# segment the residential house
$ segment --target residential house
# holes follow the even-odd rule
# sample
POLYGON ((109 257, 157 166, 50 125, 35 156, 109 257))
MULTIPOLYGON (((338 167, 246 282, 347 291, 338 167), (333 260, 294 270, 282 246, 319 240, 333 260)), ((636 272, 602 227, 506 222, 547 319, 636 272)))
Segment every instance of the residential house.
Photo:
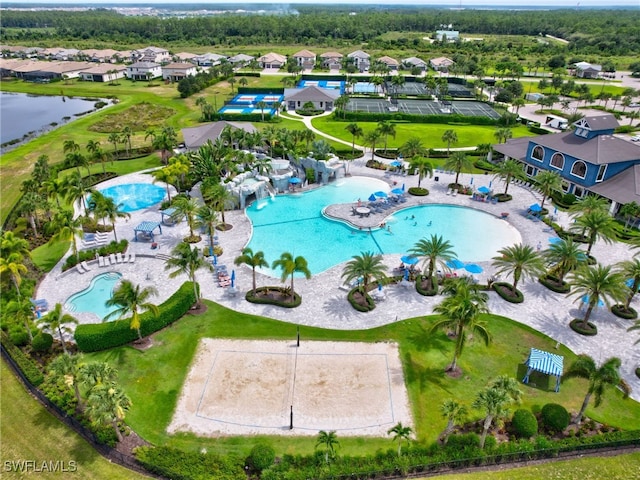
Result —
POLYGON ((68 61, 75 60, 80 58, 80 51, 77 49, 70 48, 72 49, 62 49, 54 54, 50 55, 50 59, 54 61, 68 61))
POLYGON ((104 63, 114 63, 118 61, 120 57, 121 52, 111 49, 105 49, 101 50, 95 49, 87 49, 79 51, 79 57, 84 60, 93 62, 104 63))
POLYGON ((150 46, 143 49, 132 50, 131 55, 131 61, 135 63, 137 62, 150 63, 158 63, 158 64, 170 62, 171 60, 171 56, 168 50, 163 48, 152 46, 150 46))
POLYGON ((282 68, 286 64, 287 60, 286 56, 271 52, 258 58, 257 60, 262 68, 267 69, 277 69, 282 68))
POLYGON ((181 131, 183 135, 185 148, 189 150, 196 150, 207 143, 207 141, 215 142, 220 136, 223 130, 227 127, 244 130, 249 133, 254 133, 258 130, 249 122, 239 122, 219 121, 217 122, 208 123, 195 127, 183 128, 181 131))
POLYGON ((574 64, 575 70, 575 76, 581 78, 589 78, 593 79, 598 78, 603 69, 601 65, 586 63, 588 62, 579 62, 574 64))
POLYGON ((172 55, 172 60, 175 62, 190 62, 194 64, 196 63, 194 59, 198 56, 197 55, 192 53, 186 52, 180 52, 172 55))
POLYGON ((127 78, 134 80, 147 80, 160 77, 162 76, 162 67, 160 64, 152 62, 135 62, 127 67, 127 78))
POLYGON ((256 58, 254 57, 249 55, 243 54, 239 54, 228 58, 228 61, 237 68, 241 68, 247 65, 256 58))
POLYGON ((526 174, 534 178, 540 171, 548 170, 559 173, 563 180, 562 190, 581 198, 589 192, 605 197, 611 201, 611 212, 614 213, 620 205, 635 201, 640 204, 640 146, 614 135, 614 129, 620 125, 612 114, 600 114, 582 118, 573 124, 575 129, 561 133, 512 139, 503 144, 493 145, 495 151, 523 163, 526 174))
POLYGON ((10 57, 31 58, 37 58, 44 49, 39 47, 31 47, 17 46, 1 45, 0 50, 2 57, 6 58, 10 57))
POLYGON ((183 79, 189 76, 195 76, 197 73, 197 68, 194 64, 186 62, 177 62, 166 65, 161 67, 163 80, 167 80, 173 82, 178 82, 183 79))
POLYGON ((454 61, 446 57, 438 57, 430 60, 430 64, 431 68, 437 71, 442 72, 448 72, 449 70, 455 63, 454 61))
POLYGON ((410 57, 402 60, 402 64, 408 69, 418 68, 422 71, 425 71, 427 67, 427 63, 423 60, 417 57, 410 57))
POLYGON ((302 108, 305 104, 309 102, 313 103, 315 109, 329 111, 333 110, 335 101, 341 95, 339 90, 325 89, 314 86, 310 86, 301 89, 295 88, 285 89, 284 94, 284 103, 288 110, 294 110, 302 108))
POLYGON ((368 71, 370 64, 370 55, 365 52, 360 50, 355 50, 357 51, 352 52, 347 55, 347 58, 351 60, 356 68, 361 72, 368 71))
POLYGON ((331 70, 340 70, 342 67, 342 63, 343 55, 338 52, 326 52, 320 55, 321 65, 323 68, 327 68, 331 70))
MULTIPOLYGON (((222 61, 227 60, 227 57, 223 55, 212 53, 207 53, 195 56, 192 60, 197 65, 203 67, 211 67, 219 65, 222 61)), ((253 57, 248 57, 251 59, 253 57)))
POLYGON ((16 77, 23 79, 26 81, 45 82, 55 79, 78 78, 81 73, 94 65, 88 62, 60 61, 51 62, 47 61, 29 61, 21 66, 14 67, 13 71, 16 77))
POLYGON ((293 58, 295 59, 298 66, 304 69, 311 69, 314 67, 316 60, 316 54, 310 51, 305 49, 293 54, 293 58))
POLYGON ((399 67, 400 63, 395 59, 391 57, 387 56, 383 56, 377 59, 377 61, 385 65, 386 65, 390 72, 391 71, 397 71, 399 67))
POLYGON ((111 82, 125 77, 127 68, 125 65, 117 65, 106 63, 102 63, 97 65, 93 65, 80 73, 80 78, 85 81, 100 82, 111 82))

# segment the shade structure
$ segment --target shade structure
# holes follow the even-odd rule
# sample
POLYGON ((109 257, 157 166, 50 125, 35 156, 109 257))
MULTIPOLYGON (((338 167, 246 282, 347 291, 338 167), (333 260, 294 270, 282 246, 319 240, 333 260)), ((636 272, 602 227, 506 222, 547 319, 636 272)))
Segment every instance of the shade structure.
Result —
POLYGON ((558 392, 560 384, 561 377, 563 373, 563 361, 564 357, 534 348, 531 348, 529 356, 525 364, 527 367, 527 373, 523 379, 523 383, 528 383, 532 371, 537 371, 548 375, 552 375, 556 377, 556 382, 555 391, 558 392))
POLYGON ((382 191, 378 191, 374 193, 375 197, 384 198, 388 197, 388 194, 382 191))
POLYGON ((548 240, 550 244, 554 244, 561 243, 563 240, 559 237, 550 237, 548 240))
POLYGON ((483 272, 483 268, 476 264, 472 263, 464 265, 465 270, 473 274, 478 274, 483 272))
POLYGON ((487 194, 491 191, 489 187, 485 186, 482 186, 478 188, 478 192, 483 194, 487 194))
POLYGON ((233 269, 230 277, 231 281, 231 287, 233 288, 235 285, 235 280, 236 276, 235 273, 235 269, 234 271, 233 269))
POLYGON ((389 164, 394 167, 401 167, 403 165, 402 162, 398 161, 393 161, 389 164))
POLYGON ((532 204, 529 208, 530 211, 534 212, 538 212, 542 211, 542 207, 539 204, 535 203, 537 204, 532 204))
POLYGON ((297 184, 301 183, 301 179, 297 177, 293 177, 289 178, 289 183, 293 184, 297 184))
POLYGON ((418 263, 419 259, 415 256, 411 255, 406 255, 401 257, 401 261, 405 264, 409 265, 413 265, 417 263, 418 263))
POLYGON ((403 190, 399 188, 395 188, 390 192, 396 195, 403 195, 404 193, 404 191, 403 190))
POLYGON ((451 268, 452 269, 459 269, 464 267, 465 266, 464 262, 461 261, 457 259, 453 259, 446 262, 447 267, 451 268))
POLYGON ((143 221, 138 226, 134 228, 135 241, 138 241, 138 234, 141 233, 148 237, 152 241, 154 240, 154 236, 153 232, 157 227, 162 234, 161 224, 159 222, 143 221))
POLYGON ((368 198, 369 201, 376 201, 376 196, 373 194, 371 194, 368 198))

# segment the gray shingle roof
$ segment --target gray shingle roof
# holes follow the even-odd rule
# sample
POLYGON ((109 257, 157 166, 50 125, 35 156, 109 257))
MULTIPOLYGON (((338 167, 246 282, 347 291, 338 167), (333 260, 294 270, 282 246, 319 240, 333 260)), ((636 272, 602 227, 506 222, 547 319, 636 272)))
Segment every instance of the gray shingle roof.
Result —
POLYGON ((590 187, 591 191, 622 204, 633 202, 640 203, 640 165, 635 165, 625 170, 608 180, 590 187))
POLYGON ((329 102, 333 101, 340 96, 340 91, 332 89, 325 89, 314 86, 310 86, 302 89, 285 89, 284 96, 285 94, 285 101, 299 101, 303 102, 310 101, 320 101, 329 102))
POLYGON ((529 139, 535 143, 586 161, 593 164, 603 164, 624 162, 636 160, 640 160, 640 146, 634 144, 611 135, 606 135, 602 134, 590 139, 586 139, 575 135, 573 131, 556 134, 544 135, 529 139))

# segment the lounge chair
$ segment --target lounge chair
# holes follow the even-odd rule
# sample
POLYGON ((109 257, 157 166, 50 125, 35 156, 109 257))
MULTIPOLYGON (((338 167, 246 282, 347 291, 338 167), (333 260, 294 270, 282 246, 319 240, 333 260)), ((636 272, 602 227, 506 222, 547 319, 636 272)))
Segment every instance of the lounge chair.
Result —
POLYGON ((113 254, 109 254, 109 257, 110 265, 114 265, 119 262, 117 262, 115 254, 111 253, 113 254))
POLYGON ((78 273, 82 274, 86 273, 86 272, 82 266, 81 264, 76 264, 76 269, 78 273))
POLYGON ((447 193, 446 191, 446 195, 451 195, 453 191, 453 189, 452 188, 448 188, 447 193))
POLYGON ((129 257, 128 262, 130 263, 134 263, 136 258, 136 256, 134 252, 133 252, 129 254, 129 257))
POLYGON ((123 257, 121 252, 117 252, 116 257, 116 262, 119 263, 123 263, 123 257))
POLYGON ((90 269, 90 268, 87 263, 86 261, 82 261, 81 263, 82 267, 86 270, 84 271, 89 271, 90 269))
POLYGON ((224 280, 219 282, 219 287, 223 287, 223 288, 227 287, 231 285, 231 281, 229 278, 228 280, 224 280))
POLYGON ((104 267, 105 265, 105 261, 104 257, 100 256, 98 258, 98 263, 99 267, 104 267))
POLYGON ((453 189, 452 192, 451 196, 452 195, 453 196, 457 196, 458 192, 458 190, 457 189, 453 189))

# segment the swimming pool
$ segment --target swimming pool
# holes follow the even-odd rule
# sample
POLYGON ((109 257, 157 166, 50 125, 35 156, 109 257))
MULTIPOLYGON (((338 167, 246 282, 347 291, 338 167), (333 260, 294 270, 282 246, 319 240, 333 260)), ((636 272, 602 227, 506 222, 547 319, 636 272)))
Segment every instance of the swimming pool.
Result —
POLYGON ((102 320, 110 313, 119 307, 106 307, 105 302, 111 298, 114 287, 122 277, 122 274, 115 272, 107 272, 95 276, 88 287, 70 296, 65 303, 65 309, 70 312, 87 312, 94 313, 102 320))
MULTIPOLYGON (((286 251, 305 257, 312 273, 317 274, 364 252, 372 252, 376 254, 405 254, 417 241, 432 234, 441 235, 452 243, 459 259, 466 262, 489 261, 498 250, 521 241, 520 233, 507 222, 484 212, 468 208, 448 205, 427 205, 411 207, 396 212, 386 220, 392 232, 384 230, 360 231, 341 222, 325 219, 320 211, 329 204, 356 202, 358 198, 365 199, 373 192, 380 190, 389 192, 388 184, 380 180, 363 177, 351 177, 324 187, 297 195, 287 195, 259 200, 245 210, 253 225, 253 233, 248 246, 254 251, 263 251, 267 260, 270 264, 286 251)), ((280 272, 267 269, 263 273, 279 276, 280 272)))
POLYGON ((149 183, 134 183, 128 184, 118 185, 98 190, 104 195, 113 199, 118 206, 122 203, 121 210, 125 212, 131 212, 149 207, 162 201, 165 196, 165 188, 149 183))

